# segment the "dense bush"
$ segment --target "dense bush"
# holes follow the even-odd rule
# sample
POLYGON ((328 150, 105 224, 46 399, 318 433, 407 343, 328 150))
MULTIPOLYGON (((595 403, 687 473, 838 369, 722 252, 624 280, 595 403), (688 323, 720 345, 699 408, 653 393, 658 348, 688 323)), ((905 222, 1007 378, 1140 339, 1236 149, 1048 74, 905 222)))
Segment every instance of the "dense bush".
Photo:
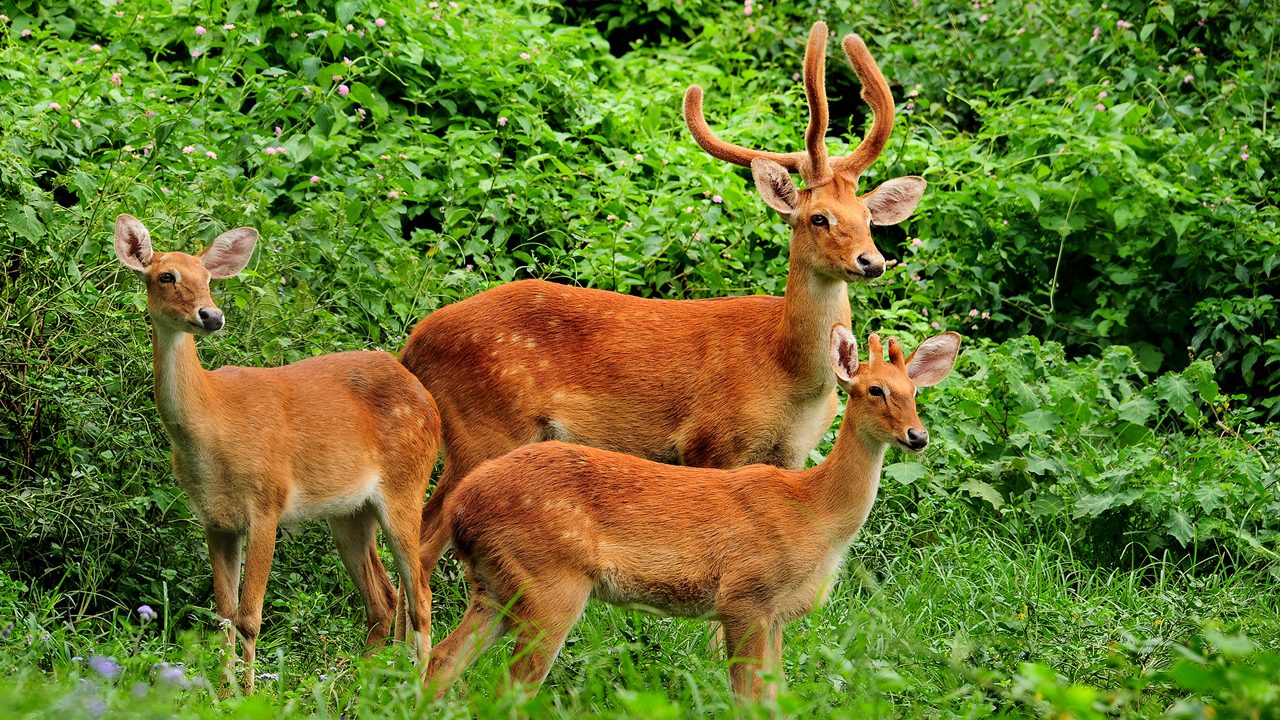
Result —
MULTIPOLYGON (((882 283, 853 290, 856 331, 894 331, 916 339, 945 328, 970 337, 956 378, 926 396, 925 413, 938 442, 924 458, 891 458, 880 516, 894 530, 868 540, 875 547, 906 534, 899 555, 976 523, 1051 554, 1077 551, 1102 573, 1132 569, 1138 584, 1160 569, 1274 571, 1280 522, 1276 417, 1280 415, 1277 194, 1274 80, 1278 5, 1218 0, 1034 4, 1005 0, 947 3, 761 0, 746 5, 705 0, 565 3, 398 2, 175 4, 143 3, 0 2, 0 384, 0 596, 28 625, 32 664, 45 668, 71 661, 57 636, 41 651, 42 624, 164 598, 167 624, 197 625, 211 593, 199 533, 168 473, 168 447, 153 406, 143 292, 110 252, 111 218, 128 211, 150 225, 159 248, 195 250, 230 225, 255 224, 264 236, 249 273, 214 288, 230 325, 200 345, 206 364, 276 364, 354 346, 397 348, 411 325, 432 309, 517 277, 538 276, 643 295, 681 298, 784 291, 787 229, 757 198, 747 171, 713 160, 689 140, 678 111, 685 86, 703 84, 710 122, 729 140, 780 151, 799 148, 807 114, 797 73, 808 23, 822 15, 837 33, 862 32, 895 88, 900 117, 891 146, 866 176, 867 187, 897 174, 924 174, 931 186, 916 216, 899 228, 877 229, 877 242, 897 264, 882 283)), ((348 627, 346 599, 315 590, 345 583, 321 530, 308 530, 300 543, 284 543, 268 614, 284 620, 298 645, 329 647, 348 627)), ((1088 679, 1065 682, 1025 650, 995 673, 962 679, 973 708, 1074 711, 1106 705, 1088 679)), ((1268 651, 1197 655, 1160 676, 1161 698, 1195 695, 1174 710, 1196 714, 1221 682, 1243 713, 1276 689, 1249 673, 1275 661, 1268 651)), ((855 143, 868 118, 855 81, 833 47, 829 69, 834 154, 855 143)), ((866 668, 831 650, 812 651, 813 683, 878 682, 869 709, 903 696, 894 668, 866 668)), ((615 700, 631 713, 666 705, 642 694, 615 700)), ((1196 647, 1189 625, 1160 647, 1196 647)))

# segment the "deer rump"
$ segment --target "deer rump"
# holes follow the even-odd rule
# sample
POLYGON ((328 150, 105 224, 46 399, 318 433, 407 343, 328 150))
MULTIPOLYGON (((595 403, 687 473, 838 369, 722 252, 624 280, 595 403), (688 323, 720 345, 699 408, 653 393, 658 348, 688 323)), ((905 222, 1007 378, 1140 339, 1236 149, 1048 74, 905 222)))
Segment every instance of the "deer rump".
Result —
POLYGON ((835 410, 834 381, 815 382, 795 352, 779 352, 768 345, 779 334, 783 297, 751 296, 689 301, 654 300, 530 279, 501 286, 434 312, 414 329, 400 358, 437 399, 443 420, 447 475, 457 478, 484 461, 531 442, 560 439, 673 464, 726 468, 759 462, 797 468, 831 422, 835 410))

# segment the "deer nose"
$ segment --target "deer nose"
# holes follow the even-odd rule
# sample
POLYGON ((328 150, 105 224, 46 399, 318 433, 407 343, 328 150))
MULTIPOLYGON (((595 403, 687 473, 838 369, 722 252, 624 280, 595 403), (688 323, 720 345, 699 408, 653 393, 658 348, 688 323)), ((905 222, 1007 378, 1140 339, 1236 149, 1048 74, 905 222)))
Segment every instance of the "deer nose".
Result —
POLYGON ((204 329, 210 332, 216 331, 222 328, 224 324, 224 316, 221 310, 213 307, 199 308, 198 315, 199 319, 204 329))
POLYGON ((916 450, 922 449, 928 444, 929 438, 926 428, 909 428, 906 433, 907 437, 907 444, 911 449, 916 450))
POLYGON ((882 256, 877 253, 862 253, 856 257, 856 263, 859 269, 866 278, 875 278, 881 276, 884 271, 884 260, 882 256))

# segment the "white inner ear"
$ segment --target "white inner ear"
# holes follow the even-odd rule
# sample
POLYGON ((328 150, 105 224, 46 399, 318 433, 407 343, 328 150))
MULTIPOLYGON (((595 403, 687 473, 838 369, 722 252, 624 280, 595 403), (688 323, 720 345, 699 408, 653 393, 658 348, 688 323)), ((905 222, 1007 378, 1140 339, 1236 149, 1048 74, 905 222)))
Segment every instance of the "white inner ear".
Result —
POLYGON ((890 179, 879 186, 871 193, 863 197, 863 201, 870 214, 872 223, 876 225, 892 225, 902 222, 914 212, 926 186, 926 182, 921 178, 912 176, 890 179))

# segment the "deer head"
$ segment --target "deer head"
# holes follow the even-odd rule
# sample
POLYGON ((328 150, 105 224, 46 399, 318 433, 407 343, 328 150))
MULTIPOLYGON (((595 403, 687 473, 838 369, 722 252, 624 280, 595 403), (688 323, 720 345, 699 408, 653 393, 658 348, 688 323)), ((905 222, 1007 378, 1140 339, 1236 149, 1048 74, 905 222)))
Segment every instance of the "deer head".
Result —
POLYGON ((117 217, 115 228, 115 249, 118 259, 125 265, 139 274, 146 284, 148 314, 158 328, 204 336, 223 328, 225 318, 210 296, 210 280, 230 278, 243 270, 251 257, 258 235, 257 230, 247 227, 236 228, 222 234, 207 248, 195 256, 180 252, 153 252, 149 231, 140 221, 127 213, 117 217))
POLYGON ((866 363, 859 362, 856 340, 848 328, 838 325, 832 328, 831 359, 837 382, 847 394, 846 423, 853 422, 862 436, 876 442, 895 444, 915 453, 921 450, 928 444, 928 434, 916 411, 916 388, 935 385, 945 379, 953 367, 959 348, 961 336, 953 332, 944 333, 927 339, 906 358, 897 338, 889 338, 889 361, 884 361, 884 350, 878 336, 873 334, 868 337, 869 358, 866 363))
POLYGON ((750 149, 720 140, 707 125, 702 111, 702 89, 695 84, 687 90, 684 102, 685 120, 696 142, 711 155, 731 163, 750 167, 761 199, 785 218, 792 229, 792 261, 809 265, 816 272, 847 281, 870 280, 884 273, 884 259, 871 238, 870 225, 895 225, 912 214, 927 184, 922 177, 908 176, 892 179, 864 194, 857 195, 858 178, 882 152, 890 136, 894 117, 894 102, 886 80, 860 37, 850 33, 841 44, 863 87, 861 95, 873 110, 872 127, 851 155, 830 160, 824 140, 829 122, 825 85, 827 26, 821 21, 813 25, 806 50, 803 77, 810 115, 803 152, 779 153, 750 149), (797 190, 790 174, 800 173, 806 188, 797 190))

